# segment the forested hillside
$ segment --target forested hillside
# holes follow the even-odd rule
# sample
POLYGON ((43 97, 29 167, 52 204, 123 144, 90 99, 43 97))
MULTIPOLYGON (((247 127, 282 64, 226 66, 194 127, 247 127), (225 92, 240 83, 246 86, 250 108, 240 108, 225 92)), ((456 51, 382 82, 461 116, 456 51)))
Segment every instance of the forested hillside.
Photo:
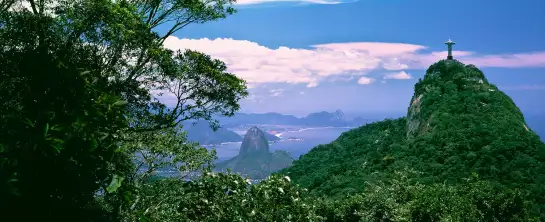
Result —
POLYGON ((296 181, 301 186, 307 188, 313 193, 334 198, 342 198, 349 194, 354 194, 363 190, 367 182, 375 181, 390 173, 393 169, 391 165, 401 158, 401 152, 406 149, 405 131, 406 121, 404 117, 399 119, 381 121, 369 124, 363 127, 357 128, 344 133, 337 139, 331 143, 317 146, 294 162, 293 166, 282 170, 281 173, 288 175, 296 181))
POLYGON ((295 162, 292 167, 280 171, 293 178, 295 182, 308 189, 317 196, 339 199, 367 190, 368 183, 381 182, 390 180, 394 171, 414 170, 419 173, 410 179, 423 185, 443 184, 457 186, 472 178, 484 181, 499 190, 507 189, 522 190, 534 204, 533 208, 534 212, 543 212, 545 201, 545 146, 536 134, 527 126, 521 113, 510 98, 487 81, 482 72, 472 65, 465 65, 457 61, 444 60, 434 64, 428 69, 424 78, 415 85, 415 92, 406 118, 376 122, 344 133, 332 143, 318 146, 295 162))
POLYGON ((407 155, 416 157, 415 162, 425 162, 429 164, 419 165, 419 169, 430 173, 428 180, 433 181, 446 181, 453 182, 476 173, 483 179, 495 180, 509 186, 522 188, 545 182, 545 146, 538 136, 527 125, 519 109, 510 98, 493 85, 489 83, 480 70, 471 65, 465 66, 458 62, 438 62, 429 68, 424 79, 415 85, 415 92, 408 114, 407 132, 410 146, 407 155))

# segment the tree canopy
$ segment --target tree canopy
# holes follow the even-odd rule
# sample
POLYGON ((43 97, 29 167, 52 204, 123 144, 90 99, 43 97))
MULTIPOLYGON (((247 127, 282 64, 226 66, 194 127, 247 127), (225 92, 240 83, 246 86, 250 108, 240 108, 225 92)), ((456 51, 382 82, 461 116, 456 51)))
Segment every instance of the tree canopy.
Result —
POLYGON ((183 162, 183 171, 195 170, 194 162, 200 163, 207 162, 209 152, 201 152, 182 141, 175 128, 182 121, 192 119, 206 119, 214 125, 213 115, 233 115, 239 108, 238 101, 247 95, 245 82, 227 71, 224 63, 202 53, 188 50, 174 51, 164 48, 162 44, 173 33, 190 24, 218 20, 235 12, 231 1, 174 1, 46 0, 3 0, 1 4, 0 21, 0 135, 0 161, 1 207, 14 215, 52 219, 89 220, 94 211, 96 193, 113 191, 123 179, 128 187, 134 181, 133 154, 141 154, 149 165, 166 155, 174 155, 173 162, 183 162), (165 92, 175 98, 169 105, 157 98, 165 92), (152 30, 159 25, 170 25, 167 33, 161 34, 152 30), (20 214, 30 208, 37 212, 30 214, 20 214))

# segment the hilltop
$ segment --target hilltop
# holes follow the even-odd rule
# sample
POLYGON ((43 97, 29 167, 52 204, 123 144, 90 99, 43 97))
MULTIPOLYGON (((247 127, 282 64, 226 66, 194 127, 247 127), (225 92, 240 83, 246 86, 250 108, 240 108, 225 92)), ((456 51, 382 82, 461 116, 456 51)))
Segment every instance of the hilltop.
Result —
POLYGON ((215 168, 218 171, 223 171, 230 169, 234 172, 246 175, 250 178, 255 179, 263 179, 272 173, 291 165, 293 159, 287 152, 278 150, 272 153, 270 151, 269 144, 265 133, 257 127, 251 127, 245 135, 238 155, 231 159, 217 164, 215 168))
POLYGON ((311 191, 314 195, 336 199, 365 191, 369 183, 388 181, 393 176, 393 172, 411 169, 420 172, 417 177, 413 177, 414 182, 425 184, 444 184, 457 186, 472 178, 490 182, 496 191, 500 189, 516 189, 529 192, 536 212, 545 210, 545 145, 526 123, 521 112, 509 97, 488 81, 482 72, 473 65, 466 65, 455 60, 442 60, 430 66, 425 75, 415 86, 414 94, 409 105, 406 117, 375 122, 344 133, 336 140, 329 144, 317 146, 280 173, 290 176, 295 182, 311 191))
POLYGON ((430 173, 430 179, 464 178, 475 172, 484 179, 496 180, 502 183, 517 187, 535 183, 536 179, 543 180, 545 173, 545 146, 538 136, 527 125, 521 112, 511 99, 494 85, 489 83, 482 72, 473 65, 465 65, 456 61, 436 63, 427 70, 425 78, 415 85, 415 90, 407 116, 407 137, 410 148, 406 154, 429 162, 429 164, 422 165, 420 169, 430 173), (427 152, 430 148, 436 152, 427 152))

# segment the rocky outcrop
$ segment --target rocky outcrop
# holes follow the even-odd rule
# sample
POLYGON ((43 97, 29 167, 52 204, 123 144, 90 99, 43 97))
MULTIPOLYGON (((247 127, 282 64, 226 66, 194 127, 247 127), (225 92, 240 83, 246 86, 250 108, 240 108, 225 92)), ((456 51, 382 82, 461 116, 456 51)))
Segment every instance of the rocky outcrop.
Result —
POLYGON ((239 153, 239 155, 244 156, 255 154, 265 153, 269 153, 269 144, 266 138, 265 133, 258 128, 254 126, 249 129, 243 139, 239 153))
POLYGON ((275 151, 274 153, 270 153, 269 144, 265 133, 256 127, 251 127, 244 137, 239 154, 239 155, 229 160, 217 164, 215 170, 222 171, 229 169, 233 172, 239 173, 252 179, 262 179, 267 177, 270 173, 275 172, 291 165, 293 159, 286 151, 275 151))

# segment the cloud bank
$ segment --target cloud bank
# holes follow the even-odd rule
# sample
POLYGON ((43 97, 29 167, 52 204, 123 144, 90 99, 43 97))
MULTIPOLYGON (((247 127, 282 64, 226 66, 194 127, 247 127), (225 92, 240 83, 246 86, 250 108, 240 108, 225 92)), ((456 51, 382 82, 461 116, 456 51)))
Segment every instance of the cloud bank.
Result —
MULTIPOLYGON (((314 45, 307 48, 291 48, 287 47, 269 48, 247 40, 236 40, 228 38, 206 39, 182 39, 175 37, 169 37, 164 44, 167 48, 175 50, 192 49, 208 54, 225 62, 229 68, 229 71, 244 79, 253 87, 260 84, 273 83, 304 84, 308 87, 315 87, 325 81, 333 81, 350 80, 356 77, 359 84, 369 84, 373 82, 372 78, 364 77, 375 71, 380 71, 384 73, 383 79, 409 79, 413 78, 405 70, 425 69, 438 60, 446 58, 447 51, 427 52, 428 47, 420 45, 401 43, 365 42, 338 43, 314 45)), ((545 52, 535 52, 512 54, 499 54, 483 55, 468 51, 453 51, 454 57, 462 62, 482 67, 518 68, 523 67, 545 67, 545 52)))
POLYGON ((374 79, 373 78, 365 77, 360 77, 358 80, 358 84, 365 85, 366 85, 370 84, 374 82, 374 79))
POLYGON ((384 75, 383 79, 392 79, 403 80, 412 79, 412 76, 404 71, 400 71, 402 72, 389 73, 384 75))

